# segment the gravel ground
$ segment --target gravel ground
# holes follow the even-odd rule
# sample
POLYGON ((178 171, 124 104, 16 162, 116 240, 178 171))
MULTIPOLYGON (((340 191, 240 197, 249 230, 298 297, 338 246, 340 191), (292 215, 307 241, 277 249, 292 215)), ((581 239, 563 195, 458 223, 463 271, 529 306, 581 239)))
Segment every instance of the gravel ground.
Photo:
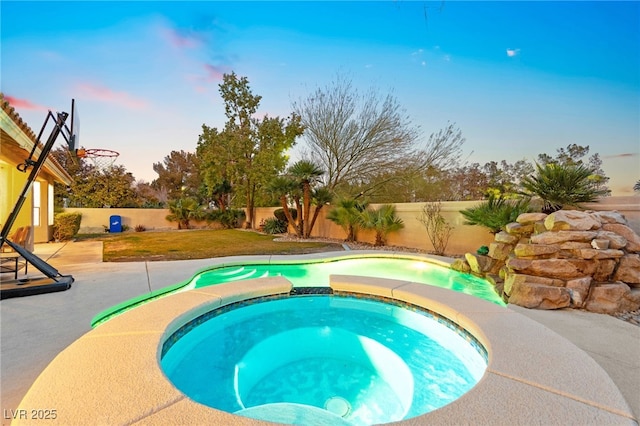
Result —
MULTIPOLYGON (((303 241, 331 242, 348 246, 352 250, 395 250, 400 249, 404 251, 416 253, 424 253, 429 254, 429 252, 422 250, 412 248, 389 246, 385 246, 377 247, 373 245, 360 242, 345 242, 344 240, 330 239, 308 239, 303 241)), ((640 326, 640 310, 619 313, 611 315, 617 318, 624 321, 637 326, 640 326)), ((297 237, 286 234, 281 234, 275 241, 292 241, 299 240, 297 237)))

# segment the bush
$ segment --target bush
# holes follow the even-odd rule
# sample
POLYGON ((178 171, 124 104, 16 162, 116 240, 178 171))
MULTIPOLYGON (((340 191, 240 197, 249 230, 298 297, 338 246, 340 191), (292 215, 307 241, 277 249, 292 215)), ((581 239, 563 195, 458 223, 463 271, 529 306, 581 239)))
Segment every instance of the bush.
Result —
POLYGON ((206 219, 209 222, 216 222, 220 223, 223 227, 227 229, 231 229, 239 227, 241 223, 245 220, 246 215, 243 209, 228 209, 226 210, 213 210, 208 213, 206 219))
POLYGON ((491 195, 488 200, 481 203, 475 207, 464 210, 460 213, 464 216, 466 225, 478 225, 488 228, 494 234, 500 232, 508 224, 516 221, 517 217, 523 213, 527 213, 532 211, 529 199, 508 200, 499 195, 498 197, 491 195))
POLYGON ((72 239, 78 232, 80 227, 82 214, 77 212, 72 213, 59 213, 54 216, 54 223, 53 227, 54 231, 53 236, 56 241, 64 241, 72 239))
POLYGON ((268 234, 279 234, 287 232, 288 228, 288 222, 280 220, 274 217, 275 218, 268 218, 264 220, 263 225, 264 232, 268 234))
MULTIPOLYGON (((285 214, 284 215, 284 210, 281 208, 274 210, 274 216, 279 220, 284 222, 288 222, 288 221, 285 214)), ((297 218, 297 210, 294 208, 290 208, 289 210, 293 219, 296 220, 297 218)))
POLYGON ((146 231, 146 227, 143 225, 136 225, 134 229, 135 229, 135 232, 142 232, 146 231))

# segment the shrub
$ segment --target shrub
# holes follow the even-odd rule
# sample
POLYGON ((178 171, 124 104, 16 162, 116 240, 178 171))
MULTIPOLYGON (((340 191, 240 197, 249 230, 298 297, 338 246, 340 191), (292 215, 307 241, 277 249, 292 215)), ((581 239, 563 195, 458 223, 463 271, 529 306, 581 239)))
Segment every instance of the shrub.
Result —
POLYGON ((441 213, 441 202, 436 202, 425 203, 420 216, 418 219, 425 227, 429 238, 434 248, 435 254, 442 255, 444 254, 453 228, 444 218, 441 213))
POLYGON ((491 233, 495 234, 503 230, 506 225, 515 221, 520 214, 532 211, 529 199, 519 199, 509 200, 501 196, 490 195, 489 199, 472 208, 466 209, 460 212, 464 216, 466 225, 476 225, 485 227, 489 229, 491 233))
POLYGON ((78 232, 80 227, 82 214, 77 212, 71 213, 59 213, 54 216, 54 223, 53 227, 54 231, 53 236, 56 241, 64 241, 72 239, 78 232))
POLYGON ((264 232, 268 234, 279 234, 287 232, 288 226, 288 222, 280 220, 274 217, 275 218, 268 218, 264 220, 263 225, 264 232))
MULTIPOLYGON (((278 220, 282 221, 287 222, 287 219, 283 209, 281 208, 280 208, 275 210, 273 214, 278 220)), ((297 210, 294 208, 290 208, 289 210, 293 219, 296 220, 297 218, 297 210)))
POLYGON ((223 227, 227 229, 231 229, 239 227, 240 223, 245 220, 245 213, 243 209, 229 209, 225 210, 213 210, 209 212, 206 216, 206 220, 209 222, 216 222, 220 223, 223 227))
POLYGON ((142 232, 146 231, 146 229, 144 225, 136 225, 134 229, 135 229, 135 232, 142 232))
POLYGON ((189 229, 190 225, 190 220, 197 220, 202 219, 205 215, 203 208, 199 205, 198 201, 192 198, 185 198, 181 199, 175 200, 169 202, 169 209, 171 214, 167 215, 166 219, 171 222, 178 222, 178 229, 189 229))

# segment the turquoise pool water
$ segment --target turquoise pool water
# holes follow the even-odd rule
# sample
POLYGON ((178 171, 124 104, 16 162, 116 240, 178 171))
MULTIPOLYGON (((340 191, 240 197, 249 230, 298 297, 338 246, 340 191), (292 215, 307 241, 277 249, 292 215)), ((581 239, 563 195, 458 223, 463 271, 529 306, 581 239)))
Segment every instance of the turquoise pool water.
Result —
POLYGON ((252 264, 218 267, 201 273, 194 277, 185 289, 199 288, 211 285, 247 279, 275 276, 282 276, 290 280, 295 287, 318 286, 329 286, 329 275, 334 274, 377 277, 417 282, 437 286, 472 295, 500 305, 504 303, 488 282, 472 275, 462 273, 434 264, 418 260, 400 258, 380 257, 340 259, 313 263, 294 263, 252 264))
POLYGON ((403 280, 436 286, 468 294, 505 307, 505 304, 487 281, 469 274, 464 274, 443 266, 414 258, 364 255, 355 257, 286 261, 269 260, 262 262, 256 261, 236 262, 232 264, 214 266, 199 272, 192 278, 186 282, 167 287, 121 303, 100 313, 93 318, 92 323, 94 327, 106 321, 110 318, 145 302, 177 292, 235 281, 272 276, 283 276, 292 282, 295 287, 323 286, 328 287, 330 274, 355 275, 403 280))
POLYGON ((469 390, 480 380, 486 369, 486 351, 473 337, 445 319, 408 305, 368 299, 324 294, 262 299, 228 306, 214 311, 184 327, 168 339, 163 346, 161 364, 165 373, 174 385, 193 400, 211 407, 244 416, 284 423, 306 424, 357 425, 385 423, 410 418, 431 411, 451 402, 469 390))

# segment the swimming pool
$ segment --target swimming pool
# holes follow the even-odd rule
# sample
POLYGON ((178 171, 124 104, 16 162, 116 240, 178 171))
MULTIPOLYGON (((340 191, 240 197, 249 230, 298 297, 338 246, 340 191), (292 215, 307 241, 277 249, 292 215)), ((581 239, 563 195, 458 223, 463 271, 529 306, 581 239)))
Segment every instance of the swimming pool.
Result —
POLYGON ((161 353, 161 365, 168 378, 179 390, 192 399, 207 406, 246 417, 292 424, 314 420, 314 424, 357 425, 386 423, 414 417, 434 410, 453 401, 473 387, 485 373, 488 353, 474 337, 445 318, 423 309, 393 300, 341 294, 311 294, 313 295, 268 297, 232 304, 206 313, 184 325, 164 342, 161 353))
POLYGON ((97 314, 91 322, 94 327, 114 316, 145 302, 180 291, 185 291, 229 282, 274 276, 282 276, 291 281, 295 287, 321 286, 329 287, 329 275, 343 274, 393 279, 426 284, 448 289, 478 297, 504 307, 505 304, 489 282, 478 277, 453 270, 429 257, 424 256, 377 253, 355 254, 328 253, 322 257, 316 255, 311 257, 298 256, 294 258, 283 256, 266 256, 262 259, 234 260, 222 260, 220 264, 199 271, 187 281, 131 299, 97 314))

